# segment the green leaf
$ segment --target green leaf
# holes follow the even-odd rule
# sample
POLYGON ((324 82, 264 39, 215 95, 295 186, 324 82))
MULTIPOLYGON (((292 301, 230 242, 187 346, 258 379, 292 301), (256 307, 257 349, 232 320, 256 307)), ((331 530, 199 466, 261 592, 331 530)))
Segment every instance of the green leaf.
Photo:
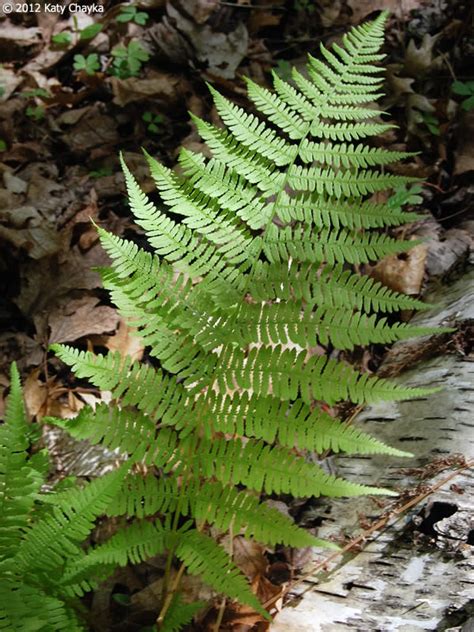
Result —
POLYGON ((474 95, 474 81, 463 82, 459 81, 455 81, 452 85, 452 91, 456 94, 463 96, 467 96, 474 95))
POLYGON ((95 52, 85 57, 81 54, 74 55, 74 69, 78 71, 84 70, 88 76, 94 75, 100 68, 99 56, 95 52))
POLYGON ((83 40, 88 40, 94 38, 98 33, 102 31, 103 25, 99 23, 95 23, 88 26, 80 31, 80 40, 85 41, 83 40))
POLYGON ((472 97, 471 95, 468 99, 464 100, 462 104, 462 108, 467 111, 473 110, 474 108, 474 94, 472 97))
POLYGON ((52 42, 60 46, 64 46, 70 44, 72 40, 72 38, 71 33, 70 33, 66 31, 62 32, 52 36, 52 42))

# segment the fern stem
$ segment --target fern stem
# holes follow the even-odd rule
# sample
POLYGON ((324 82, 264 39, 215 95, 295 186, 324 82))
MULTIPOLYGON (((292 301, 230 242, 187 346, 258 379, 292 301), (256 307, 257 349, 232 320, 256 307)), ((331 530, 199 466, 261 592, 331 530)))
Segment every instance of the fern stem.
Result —
POLYGON ((223 598, 220 605, 217 618, 215 623, 213 627, 214 632, 219 632, 219 631, 222 621, 224 614, 227 601, 227 597, 223 597, 223 598))
POLYGON ((160 612, 156 621, 157 630, 161 630, 166 614, 169 609, 173 599, 177 592, 183 575, 186 568, 184 561, 180 567, 178 571, 170 591, 167 591, 167 595, 160 612))

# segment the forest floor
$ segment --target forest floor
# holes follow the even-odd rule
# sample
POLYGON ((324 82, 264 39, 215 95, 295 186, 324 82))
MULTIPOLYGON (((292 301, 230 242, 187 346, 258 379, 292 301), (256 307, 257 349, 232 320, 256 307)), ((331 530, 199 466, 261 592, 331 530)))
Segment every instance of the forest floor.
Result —
MULTIPOLYGON (((403 228, 405 237, 425 239, 423 245, 362 269, 395 290, 422 297, 428 287, 451 279, 467 266, 474 237, 474 51, 473 10, 469 0, 323 0, 144 0, 133 5, 106 0, 80 3, 91 11, 36 11, 37 5, 0 1, 0 353, 0 418, 9 383, 9 365, 15 360, 21 372, 29 415, 38 420, 47 415, 71 417, 86 403, 97 402, 101 395, 75 379, 48 350, 49 344, 61 342, 97 351, 116 350, 140 359, 146 352, 111 304, 93 267, 108 264, 91 221, 141 244, 144 232, 131 221, 118 159, 120 151, 147 193, 154 190, 140 148, 173 167, 180 147, 205 150, 189 119, 189 112, 217 122, 206 83, 211 83, 232 100, 247 108, 244 75, 269 88, 272 69, 286 79, 291 65, 302 66, 308 52, 317 57, 320 43, 330 44, 350 27, 386 8, 391 12, 386 40, 386 94, 381 105, 397 128, 375 139, 384 148, 419 152, 396 170, 422 179, 419 203, 425 219, 403 228)), ((143 630, 154 597, 153 583, 158 571, 143 564, 138 573, 124 569, 89 603, 95 630, 143 630)), ((261 598, 281 608, 283 590, 307 562, 304 555, 285 550, 270 552, 243 542, 234 548, 236 560, 250 578, 261 598)), ((94 475, 110 466, 101 453, 68 442, 51 432, 44 435, 56 466, 52 477, 94 475)), ((228 610, 222 629, 237 632, 266 629, 267 623, 243 609, 228 610)), ((376 372, 388 350, 375 346, 344 356, 364 371, 376 372)), ((466 328, 452 342, 457 352, 472 360, 472 329, 466 328)), ((311 508, 303 504, 284 505, 284 499, 275 501, 301 522, 311 508)), ((196 595, 203 589, 189 579, 188 591, 196 595)), ((198 629, 208 630, 205 619, 198 629)))

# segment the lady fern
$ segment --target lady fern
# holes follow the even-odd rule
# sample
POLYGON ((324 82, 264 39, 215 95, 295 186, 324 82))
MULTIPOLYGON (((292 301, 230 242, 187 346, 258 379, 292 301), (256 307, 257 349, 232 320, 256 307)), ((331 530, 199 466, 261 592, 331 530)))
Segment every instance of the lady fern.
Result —
MULTIPOLYGON (((81 489, 73 488, 58 494, 40 493, 49 466, 41 452, 29 454, 32 430, 27 421, 17 368, 14 364, 11 369, 11 389, 4 422, 0 427, 0 630, 15 632, 34 630, 49 632, 79 631, 86 629, 79 616, 80 604, 73 597, 81 592, 80 586, 68 580, 71 566, 89 561, 90 551, 83 551, 82 544, 94 526, 96 517, 103 513, 121 487, 126 471, 126 465, 81 489)), ((87 580, 89 586, 95 586, 113 570, 114 566, 101 564, 88 567, 87 580)))
MULTIPOLYGON (((76 419, 58 423, 76 437, 119 450, 129 462, 148 465, 148 474, 129 474, 106 512, 115 515, 162 517, 155 522, 139 522, 129 527, 130 551, 107 543, 93 554, 99 562, 116 563, 141 560, 165 548, 217 590, 263 610, 223 550, 204 533, 208 524, 223 532, 230 529, 272 544, 309 546, 319 541, 260 500, 261 493, 285 493, 297 496, 380 494, 391 492, 339 479, 306 460, 304 451, 337 450, 402 456, 406 454, 338 421, 322 410, 319 402, 396 400, 426 395, 430 390, 405 387, 359 372, 339 360, 310 352, 318 344, 344 349, 371 343, 386 343, 432 331, 390 322, 377 314, 425 307, 420 301, 392 291, 367 277, 354 273, 350 266, 407 250, 417 242, 397 241, 381 229, 417 219, 415 214, 402 211, 399 194, 386 204, 371 202, 370 194, 410 184, 412 179, 387 172, 384 166, 411 154, 370 147, 366 140, 391 128, 377 120, 381 112, 369 106, 379 97, 382 83, 379 65, 385 14, 372 22, 353 29, 329 50, 321 46, 322 61, 309 57, 306 76, 294 70, 291 84, 274 75, 274 93, 247 80, 248 93, 257 113, 249 113, 210 88, 223 128, 193 116, 193 121, 213 156, 208 158, 185 149, 180 153, 178 174, 145 154, 162 202, 159 208, 146 197, 126 165, 122 162, 130 206, 136 221, 147 233, 151 253, 99 228, 101 243, 112 259, 112 268, 102 271, 103 281, 118 309, 150 348, 154 366, 137 363, 113 353, 105 357, 54 344, 55 353, 81 377, 112 393, 114 405, 83 409, 76 419)), ((166 594, 158 622, 166 630, 166 611, 173 620, 174 591, 166 594)), ((79 561, 75 572, 78 578, 90 562, 79 561)))

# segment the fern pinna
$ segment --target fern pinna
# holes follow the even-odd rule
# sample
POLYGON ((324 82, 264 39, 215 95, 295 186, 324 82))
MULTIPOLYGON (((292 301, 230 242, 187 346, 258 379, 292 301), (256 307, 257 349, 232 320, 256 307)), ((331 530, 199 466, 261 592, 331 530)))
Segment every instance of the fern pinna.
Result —
MULTIPOLYGON (((109 512, 138 518, 130 528, 140 544, 129 558, 106 560, 122 563, 144 559, 149 553, 147 536, 152 523, 140 521, 158 515, 170 546, 170 556, 176 556, 190 572, 197 572, 218 591, 264 611, 226 554, 206 533, 207 525, 256 538, 266 543, 308 547, 320 542, 260 499, 260 494, 284 493, 300 496, 343 496, 391 493, 334 477, 306 459, 304 453, 325 450, 406 455, 329 416, 319 404, 347 400, 359 403, 405 399, 430 392, 419 388, 407 388, 357 371, 342 361, 311 353, 311 346, 328 344, 342 350, 374 342, 387 343, 429 331, 406 324, 390 324, 381 314, 403 309, 422 309, 426 305, 353 272, 350 266, 407 250, 417 242, 396 241, 383 230, 418 218, 402 210, 399 195, 382 204, 369 199, 372 193, 406 186, 413 179, 386 172, 383 167, 410 154, 371 147, 367 140, 392 127, 379 121, 380 112, 369 105, 380 96, 384 14, 372 22, 355 28, 330 49, 321 46, 321 60, 310 56, 305 75, 293 69, 292 83, 273 75, 273 92, 247 79, 248 94, 258 114, 248 113, 210 88, 223 128, 192 116, 213 157, 182 149, 177 172, 167 168, 145 154, 162 202, 158 207, 148 199, 125 164, 123 168, 131 209, 138 224, 145 230, 152 252, 98 228, 102 243, 112 260, 112 268, 101 270, 104 284, 124 318, 138 330, 156 362, 140 364, 114 354, 103 356, 55 345, 56 354, 84 379, 111 393, 115 404, 83 409, 76 419, 59 423, 76 437, 121 450, 131 463, 142 463, 148 473, 129 474, 109 512)), ((168 609, 175 601, 176 585, 164 597, 158 622, 165 630, 168 609)))

